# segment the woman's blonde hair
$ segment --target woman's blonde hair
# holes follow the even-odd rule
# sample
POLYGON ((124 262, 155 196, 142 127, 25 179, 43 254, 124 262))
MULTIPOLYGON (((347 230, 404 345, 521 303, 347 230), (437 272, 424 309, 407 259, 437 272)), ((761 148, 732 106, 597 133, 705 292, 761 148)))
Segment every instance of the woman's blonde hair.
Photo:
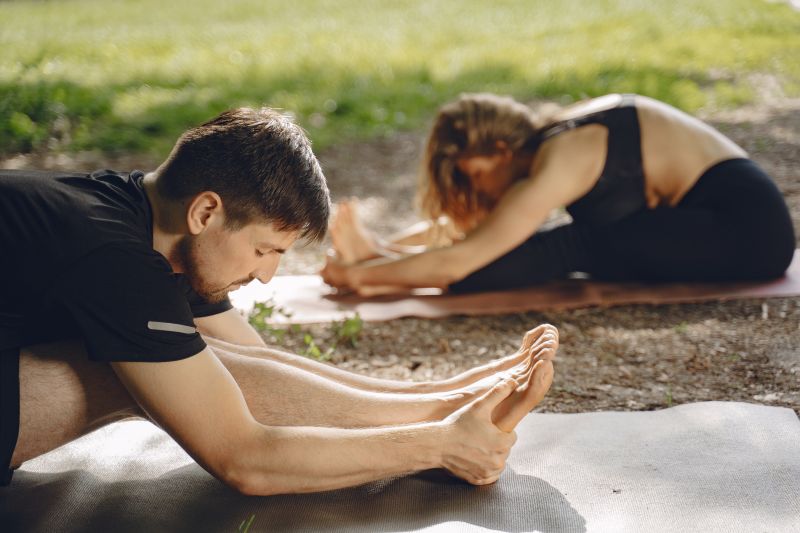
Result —
POLYGON ((494 207, 493 202, 476 191, 469 177, 458 170, 457 163, 459 158, 477 155, 487 155, 497 152, 498 141, 502 141, 514 154, 521 149, 544 123, 529 107, 511 98, 487 93, 461 95, 459 99, 440 108, 427 141, 419 183, 417 200, 422 213, 432 221, 447 215, 460 230, 470 230, 494 207))

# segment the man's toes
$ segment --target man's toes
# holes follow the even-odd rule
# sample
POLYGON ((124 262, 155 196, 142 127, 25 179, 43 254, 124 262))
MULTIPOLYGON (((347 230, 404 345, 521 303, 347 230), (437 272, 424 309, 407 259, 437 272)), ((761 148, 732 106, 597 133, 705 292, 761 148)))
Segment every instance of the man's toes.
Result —
POLYGON ((529 378, 533 366, 530 358, 526 358, 524 362, 517 366, 509 373, 512 378, 516 381, 518 385, 524 384, 529 378))
POLYGON ((546 360, 551 361, 555 358, 557 349, 557 343, 553 340, 547 340, 532 348, 530 354, 530 358, 534 361, 539 361, 546 360))
POLYGON ((558 329, 554 326, 546 323, 545 328, 545 333, 542 335, 545 337, 553 337, 555 340, 557 344, 559 340, 559 333, 558 329))
POLYGON ((557 330, 552 326, 546 325, 544 331, 531 346, 529 352, 533 357, 542 350, 552 350, 553 354, 557 351, 559 344, 559 339, 557 330))
POLYGON ((553 339, 557 342, 559 337, 557 328, 549 324, 542 324, 537 327, 527 332, 523 339, 522 345, 523 349, 528 349, 542 340, 553 339))
POLYGON ((522 349, 525 350, 529 349, 535 342, 545 331, 545 325, 542 325, 530 330, 524 335, 522 343, 522 349))

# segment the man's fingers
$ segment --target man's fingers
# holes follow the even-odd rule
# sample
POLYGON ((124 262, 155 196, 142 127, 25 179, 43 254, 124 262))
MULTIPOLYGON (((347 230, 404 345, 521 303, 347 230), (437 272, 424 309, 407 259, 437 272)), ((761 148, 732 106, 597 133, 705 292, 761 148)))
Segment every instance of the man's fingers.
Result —
POLYGON ((517 386, 516 381, 512 378, 507 378, 498 383, 488 391, 474 403, 476 407, 486 412, 490 415, 496 406, 513 393, 517 386))
POLYGON ((478 486, 487 485, 495 483, 499 478, 502 474, 497 474, 486 478, 470 481, 471 484, 478 486))

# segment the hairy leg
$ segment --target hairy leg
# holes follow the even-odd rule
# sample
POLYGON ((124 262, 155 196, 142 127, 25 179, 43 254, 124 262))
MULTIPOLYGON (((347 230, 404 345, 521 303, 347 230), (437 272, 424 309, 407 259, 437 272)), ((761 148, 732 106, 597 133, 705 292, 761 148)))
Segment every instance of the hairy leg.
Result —
MULTIPOLYGON (((346 386, 304 370, 274 361, 218 351, 217 355, 237 381, 255 418, 267 425, 321 426, 346 428, 396 425, 442 419, 488 390, 499 379, 487 378, 455 392, 423 394, 397 394, 365 391, 346 386)), ((12 459, 12 465, 18 465, 111 422, 134 416, 145 416, 111 369, 108 364, 88 361, 83 344, 79 342, 61 342, 24 348, 20 355, 20 428, 18 441, 12 459)), ((529 356, 511 370, 521 384, 530 373, 531 361, 529 356)))
MULTIPOLYGON (((11 463, 16 465, 62 445, 106 424, 133 416, 146 417, 111 369, 108 364, 88 361, 84 346, 78 342, 61 342, 24 348, 20 355, 20 432, 11 463)), ((415 421, 440 418, 451 410, 448 406, 462 405, 473 396, 449 398, 440 395, 402 395, 368 392, 343 386, 305 371, 271 361, 216 351, 219 358, 237 381, 255 418, 266 425, 319 426, 348 428, 405 424, 415 421)))
POLYGON ((319 362, 297 355, 266 347, 240 346, 210 337, 205 338, 208 345, 217 350, 271 360, 305 370, 348 386, 374 392, 388 392, 420 394, 424 393, 456 391, 514 367, 528 358, 532 346, 547 342, 554 343, 554 353, 558 346, 558 330, 549 324, 544 324, 527 332, 518 351, 510 355, 463 372, 453 377, 439 381, 411 382, 375 378, 346 371, 331 365, 319 362))
POLYGON ((82 341, 66 341, 57 343, 38 345, 21 349, 19 369, 20 391, 20 420, 19 435, 12 459, 12 465, 17 466, 23 462, 51 450, 109 423, 131 417, 145 417, 143 412, 117 378, 109 364, 88 361, 82 341))

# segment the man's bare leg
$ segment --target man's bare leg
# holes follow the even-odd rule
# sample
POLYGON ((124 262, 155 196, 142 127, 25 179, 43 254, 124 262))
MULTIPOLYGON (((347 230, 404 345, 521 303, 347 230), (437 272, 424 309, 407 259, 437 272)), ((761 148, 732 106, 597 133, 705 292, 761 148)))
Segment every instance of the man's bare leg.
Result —
POLYGON ((494 360, 488 363, 469 370, 450 378, 438 381, 412 382, 375 378, 346 371, 331 365, 315 361, 305 357, 267 347, 240 346, 209 337, 204 338, 210 346, 217 350, 271 360, 293 366, 333 380, 338 383, 368 391, 422 394, 426 393, 455 391, 496 375, 500 372, 513 368, 527 358, 530 350, 534 345, 545 344, 550 345, 554 354, 558 347, 558 331, 554 326, 545 323, 527 332, 518 351, 506 357, 494 360))
MULTIPOLYGON (((292 367, 271 361, 229 354, 219 357, 237 381, 255 418, 267 425, 322 426, 348 428, 406 424, 421 421, 442 419, 479 396, 483 386, 448 394, 406 395, 360 391, 292 367)), ((11 465, 16 465, 55 448, 110 422, 144 414, 107 364, 88 361, 82 343, 62 342, 23 349, 20 356, 20 434, 11 465)), ((536 379, 537 371, 531 372, 531 358, 512 371, 520 386, 528 382, 531 392, 510 397, 501 404, 496 419, 503 430, 515 424, 520 412, 526 412, 534 406, 533 399, 543 397, 542 384, 548 380, 536 379)), ((552 358, 546 352, 554 350, 549 346, 531 357, 552 358)))
POLYGON ((18 441, 12 457, 12 465, 19 466, 22 462, 47 452, 109 423, 131 417, 146 417, 143 412, 122 385, 109 365, 89 361, 82 343, 78 341, 67 341, 40 345, 22 349, 20 355, 19 369, 20 391, 20 423, 18 441))
POLYGON ((364 427, 405 424, 440 420, 484 394, 506 376, 511 375, 517 381, 520 392, 511 395, 508 400, 500 404, 497 417, 503 420, 503 428, 512 427, 544 397, 552 380, 552 366, 550 362, 555 356, 557 344, 550 336, 538 335, 525 352, 525 358, 514 366, 500 370, 457 389, 420 394, 365 391, 351 387, 301 369, 267 359, 246 356, 219 349, 215 352, 242 389, 251 411, 261 423, 276 425, 298 425, 298 415, 307 426, 364 427), (275 383, 281 383, 278 396, 258 392, 273 389, 275 383), (534 366, 541 361, 548 361, 547 365, 534 366), (301 414, 292 411, 303 409, 301 414))

